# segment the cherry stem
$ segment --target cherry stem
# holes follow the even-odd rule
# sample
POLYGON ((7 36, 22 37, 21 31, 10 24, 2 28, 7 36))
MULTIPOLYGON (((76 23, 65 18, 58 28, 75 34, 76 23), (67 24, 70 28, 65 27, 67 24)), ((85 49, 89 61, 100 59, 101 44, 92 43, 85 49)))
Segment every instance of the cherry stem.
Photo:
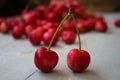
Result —
POLYGON ((70 14, 73 19, 74 22, 76 27, 77 34, 79 42, 79 48, 80 52, 82 49, 81 48, 81 44, 80 33, 78 29, 78 26, 76 20, 76 16, 74 14, 72 9, 70 9, 70 14))
POLYGON ((48 49, 46 50, 50 51, 51 46, 56 35, 57 35, 61 28, 63 23, 64 23, 64 21, 70 17, 70 10, 63 19, 56 30, 51 40, 49 46, 48 44, 48 49))

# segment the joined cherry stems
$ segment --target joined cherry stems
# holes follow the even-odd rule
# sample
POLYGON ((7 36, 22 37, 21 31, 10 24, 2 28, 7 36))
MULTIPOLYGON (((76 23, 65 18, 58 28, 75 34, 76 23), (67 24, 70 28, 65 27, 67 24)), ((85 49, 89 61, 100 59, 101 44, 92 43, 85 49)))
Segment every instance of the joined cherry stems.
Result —
POLYGON ((81 44, 80 33, 78 29, 77 20, 76 22, 76 17, 73 12, 72 7, 70 10, 71 14, 71 18, 72 17, 75 24, 77 33, 79 44, 79 48, 80 52, 82 49, 81 48, 81 44))
POLYGON ((50 51, 50 49, 54 39, 60 30, 62 26, 62 25, 66 19, 69 19, 67 18, 72 17, 76 27, 76 31, 78 36, 79 44, 79 49, 81 52, 81 44, 80 35, 77 24, 76 19, 76 18, 72 9, 71 7, 69 10, 69 11, 63 19, 56 30, 51 40, 49 45, 48 46, 47 50, 50 51))
POLYGON ((56 30, 51 40, 49 46, 48 44, 48 49, 47 49, 49 52, 54 39, 60 30, 62 26, 62 25, 66 19, 68 19, 70 16, 70 12, 67 13, 67 14, 63 19, 56 30))

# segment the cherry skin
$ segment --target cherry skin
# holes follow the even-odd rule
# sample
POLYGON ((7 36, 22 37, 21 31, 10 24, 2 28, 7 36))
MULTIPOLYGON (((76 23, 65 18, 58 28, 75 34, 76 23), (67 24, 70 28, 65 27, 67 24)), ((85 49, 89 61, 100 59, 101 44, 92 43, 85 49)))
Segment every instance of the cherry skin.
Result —
POLYGON ((62 40, 67 44, 71 44, 75 42, 76 38, 76 33, 72 31, 63 31, 61 35, 62 40))
POLYGON ((95 26, 95 30, 99 32, 106 32, 108 27, 107 26, 104 20, 100 19, 98 21, 97 19, 95 26))
MULTIPOLYGON (((55 32, 55 31, 54 27, 53 29, 49 29, 48 31, 43 34, 43 39, 42 37, 43 42, 47 45, 49 45, 51 40, 52 40, 52 38, 55 32)), ((54 39, 52 45, 53 46, 55 46, 58 41, 59 35, 57 35, 54 39)))
POLYGON ((80 33, 84 33, 88 31, 87 30, 84 24, 84 20, 80 19, 77 23, 78 29, 80 33))
POLYGON ((114 22, 115 27, 120 27, 120 19, 116 19, 114 22))
POLYGON ((32 31, 29 35, 28 38, 31 44, 34 45, 38 45, 42 39, 42 37, 44 32, 43 28, 39 27, 37 29, 33 30, 32 31))
POLYGON ((59 57, 58 59, 58 57, 57 53, 51 50, 49 51, 47 51, 47 48, 43 47, 41 47, 37 49, 34 56, 34 63, 37 68, 43 72, 49 72, 53 70, 53 67, 54 69, 56 65, 57 65, 59 57))
POLYGON ((89 66, 90 62, 90 56, 88 52, 84 50, 81 50, 81 51, 78 49, 74 49, 70 50, 67 56, 67 64, 70 69, 74 72, 82 72, 83 71, 89 66))
POLYGON ((5 34, 6 33, 10 32, 9 31, 9 27, 10 28, 8 23, 6 22, 8 21, 2 21, 0 25, 0 31, 5 34))
POLYGON ((14 26, 18 25, 18 21, 15 17, 11 17, 8 21, 9 26, 10 24, 10 29, 13 29, 14 26))
POLYGON ((40 19, 42 19, 44 14, 45 14, 47 10, 47 6, 37 6, 39 7, 35 7, 37 8, 35 9, 37 14, 38 14, 40 19))
POLYGON ((90 18, 84 21, 84 26, 86 27, 87 31, 90 31, 94 29, 95 25, 95 20, 90 18))
POLYGON ((38 17, 38 15, 33 11, 29 11, 31 12, 26 13, 23 15, 22 16, 24 21, 28 24, 30 24, 35 23, 35 22, 38 17))
POLYGON ((13 26, 12 33, 13 38, 17 39, 21 38, 23 33, 22 32, 22 28, 21 27, 16 25, 14 28, 13 26))
POLYGON ((49 21, 56 21, 57 19, 57 13, 53 12, 48 12, 45 16, 46 20, 49 21))
POLYGON ((25 33, 28 38, 29 35, 33 30, 34 29, 32 25, 27 25, 25 28, 25 33))

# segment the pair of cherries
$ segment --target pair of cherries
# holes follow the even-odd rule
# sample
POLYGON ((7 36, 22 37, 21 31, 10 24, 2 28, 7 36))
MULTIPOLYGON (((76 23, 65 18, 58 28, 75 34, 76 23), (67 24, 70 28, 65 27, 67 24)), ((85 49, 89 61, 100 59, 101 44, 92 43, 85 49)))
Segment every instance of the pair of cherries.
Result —
POLYGON ((50 49, 53 41, 57 34, 59 32, 64 21, 70 17, 72 17, 72 19, 73 19, 76 26, 76 30, 78 35, 79 45, 79 49, 77 49, 75 48, 69 51, 67 57, 67 64, 70 69, 74 72, 81 72, 83 71, 89 66, 90 62, 90 56, 88 52, 84 50, 81 49, 80 33, 79 32, 78 28, 76 24, 76 19, 72 9, 70 9, 68 13, 61 22, 54 34, 52 40, 51 40, 49 45, 48 48, 42 47, 38 48, 35 53, 34 58, 34 63, 35 65, 40 71, 45 72, 49 72, 53 70, 57 64, 59 59, 58 54, 54 51, 50 49))

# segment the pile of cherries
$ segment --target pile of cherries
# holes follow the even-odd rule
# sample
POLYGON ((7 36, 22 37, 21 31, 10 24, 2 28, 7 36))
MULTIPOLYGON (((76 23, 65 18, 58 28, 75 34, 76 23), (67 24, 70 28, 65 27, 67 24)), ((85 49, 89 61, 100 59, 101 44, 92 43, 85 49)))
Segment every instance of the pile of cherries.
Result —
MULTIPOLYGON (((68 67, 69 68, 74 72, 81 72, 85 70, 89 65, 90 63, 90 59, 91 61, 89 53, 85 50, 82 50, 81 48, 81 44, 80 35, 77 23, 76 18, 75 16, 72 8, 70 8, 69 11, 63 19, 53 35, 53 36, 48 47, 49 48, 43 47, 39 47, 36 51, 34 57, 34 63, 37 68, 43 72, 49 72, 53 70, 58 63, 59 59, 59 57, 57 53, 57 52, 54 51, 50 49, 56 37, 62 27, 62 25, 66 19, 70 18, 71 17, 73 19, 75 26, 78 37, 79 45, 79 49, 75 48, 72 49, 68 52, 67 57, 67 61, 66 59, 68 67)), ((66 36, 66 33, 65 34, 66 36)))
MULTIPOLYGON (((79 45, 79 49, 77 49, 75 48, 69 51, 67 57, 67 64, 70 69, 75 72, 79 72, 83 71, 89 66, 90 62, 90 57, 89 53, 85 50, 82 50, 81 47, 80 34, 78 33, 85 33, 91 31, 106 32, 108 28, 108 27, 103 17, 99 16, 97 16, 87 9, 85 9, 79 1, 66 0, 62 1, 63 0, 57 1, 59 0, 52 0, 49 6, 41 5, 39 6, 34 9, 29 11, 23 10, 19 16, 11 17, 7 19, 2 17, 0 19, 0 32, 4 34, 9 33, 11 33, 13 37, 13 38, 18 39, 25 37, 28 38, 28 39, 32 45, 38 45, 42 42, 47 45, 48 45, 48 48, 42 47, 38 48, 35 53, 34 60, 34 62, 37 68, 43 72, 49 72, 57 65, 59 58, 59 57, 56 52, 50 49, 52 45, 53 46, 56 45, 56 44, 59 40, 60 37, 66 44, 70 44, 74 43, 76 38, 76 34, 78 35, 79 45), (69 9, 69 13, 68 11, 69 9)), ((120 27, 120 19, 117 19, 114 24, 118 27, 120 27)))
MULTIPOLYGON (((73 8, 75 14, 77 18, 77 23, 79 32, 81 33, 85 33, 91 31, 106 32, 107 30, 107 26, 105 21, 103 17, 99 16, 97 16, 94 14, 89 10, 84 8, 80 2, 78 1, 77 0, 72 2, 73 1, 68 0, 62 1, 63 0, 57 1, 59 0, 53 0, 48 6, 44 5, 37 6, 35 9, 29 11, 23 10, 20 15, 7 18, 0 17, 0 32, 3 33, 12 33, 10 34, 14 37, 12 38, 19 39, 24 37, 28 38, 29 42, 33 45, 38 45, 42 42, 46 45, 48 45, 49 44, 51 40, 53 35, 61 21, 67 13, 69 9, 69 8, 73 8)), ((74 23, 73 25, 73 20, 70 18, 64 22, 62 26, 63 26, 60 30, 58 36, 56 36, 52 44, 54 46, 59 40, 60 37, 66 44, 71 44, 75 41, 76 35, 76 31, 74 23)))

